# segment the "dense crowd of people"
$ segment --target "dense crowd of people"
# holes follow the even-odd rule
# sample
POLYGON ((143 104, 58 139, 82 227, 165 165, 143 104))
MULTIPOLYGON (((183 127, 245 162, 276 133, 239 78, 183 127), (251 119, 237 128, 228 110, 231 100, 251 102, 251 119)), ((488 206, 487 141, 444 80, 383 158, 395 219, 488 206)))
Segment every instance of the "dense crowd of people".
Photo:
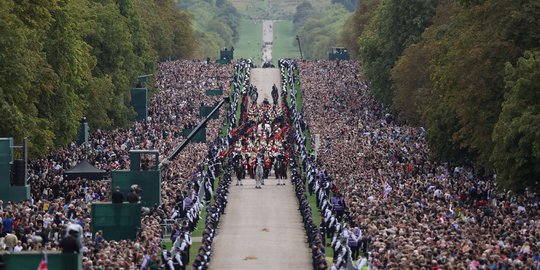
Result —
POLYGON ((368 84, 361 80, 358 61, 302 61, 297 63, 300 71, 305 117, 311 134, 320 134, 321 141, 316 162, 321 174, 327 172, 324 183, 328 185, 333 193, 342 195, 345 202, 344 218, 348 224, 339 236, 349 241, 370 239, 367 249, 369 256, 368 264, 373 268, 416 269, 538 269, 540 265, 540 241, 539 196, 533 193, 515 194, 510 191, 498 189, 492 178, 476 174, 473 168, 451 165, 430 160, 424 129, 405 125, 395 122, 390 112, 373 99, 369 92, 368 84))
MULTIPOLYGON (((231 66, 197 61, 180 60, 161 63, 156 81, 157 92, 153 96, 150 102, 147 121, 137 122, 130 128, 109 131, 97 130, 91 134, 88 146, 73 144, 60 149, 49 155, 29 162, 29 173, 31 189, 31 200, 22 203, 0 202, 0 223, 7 226, 0 225, 1 241, 8 234, 17 236, 17 242, 13 245, 0 241, 4 248, 17 251, 38 250, 60 250, 60 243, 70 224, 79 224, 82 228, 81 236, 84 269, 132 269, 160 258, 159 252, 163 235, 161 225, 163 221, 174 216, 178 219, 192 220, 198 213, 193 212, 199 186, 209 177, 203 177, 198 169, 213 162, 209 157, 216 157, 223 148, 214 145, 211 150, 206 143, 190 143, 162 174, 162 205, 146 210, 143 214, 140 231, 136 241, 108 241, 98 234, 92 235, 90 228, 91 217, 90 208, 92 202, 110 201, 111 193, 110 181, 90 181, 85 179, 67 180, 64 177, 65 172, 83 160, 88 160, 94 167, 108 171, 129 168, 129 150, 138 149, 158 149, 161 159, 172 153, 175 146, 184 139, 181 135, 184 124, 199 123, 199 104, 216 104, 222 96, 205 96, 205 90, 223 88, 226 95, 231 78, 231 66)), ((223 122, 214 119, 207 124, 207 142, 218 142, 217 136, 223 122)))
POLYGON ((477 174, 473 168, 439 163, 430 159, 424 129, 401 124, 395 121, 389 111, 372 98, 367 82, 361 81, 358 61, 322 61, 280 62, 283 78, 282 96, 285 103, 289 94, 291 107, 282 109, 268 103, 249 106, 247 100, 250 84, 249 61, 234 66, 235 78, 231 77, 231 66, 197 61, 168 61, 160 64, 155 86, 159 89, 151 99, 147 121, 134 123, 133 127, 109 131, 95 130, 87 146, 74 143, 28 164, 32 199, 23 203, 0 202, 0 247, 15 252, 46 250, 60 250, 64 236, 76 231, 69 226, 80 226, 81 251, 84 269, 156 269, 162 265, 169 268, 186 267, 189 260, 190 233, 197 223, 202 204, 214 196, 214 203, 208 206, 202 244, 192 266, 197 269, 207 269, 212 252, 211 247, 220 216, 224 211, 233 168, 232 159, 227 160, 223 180, 218 183, 216 194, 212 194, 222 163, 231 151, 255 157, 253 153, 266 148, 269 161, 272 153, 283 151, 286 131, 290 130, 289 144, 295 145, 291 159, 292 175, 312 254, 314 269, 325 269, 324 253, 326 244, 334 249, 334 269, 346 269, 349 257, 375 269, 540 269, 540 197, 533 193, 515 194, 510 191, 498 189, 493 178, 477 174), (220 112, 226 119, 227 130, 225 139, 217 137, 224 121, 210 121, 207 126, 208 143, 191 143, 162 173, 162 205, 144 210, 139 234, 135 241, 109 241, 99 232, 93 236, 90 226, 92 202, 111 201, 111 181, 65 180, 64 173, 84 159, 94 166, 107 171, 129 168, 129 151, 135 149, 157 149, 163 159, 182 141, 182 128, 195 126, 199 121, 199 104, 216 104, 221 97, 205 95, 205 90, 221 88, 227 91, 230 84, 233 90, 231 103, 233 110, 220 112), (162 250, 163 221, 184 220, 175 224, 171 239, 174 243, 171 251, 162 250), (297 64, 300 77, 303 109, 296 103, 296 70, 287 68, 297 64), (320 134, 320 145, 316 157, 308 148, 308 140, 314 142, 314 134, 320 134), (310 209, 305 193, 316 195, 318 210, 310 209), (237 138, 243 134, 264 134, 267 129, 271 131, 266 138, 237 138), (319 211, 323 219, 318 229, 310 211, 319 211), (263 118, 280 120, 272 123, 263 122, 263 118), (308 190, 304 190, 304 181, 308 182, 308 190), (202 186, 204 196, 198 197, 202 186))

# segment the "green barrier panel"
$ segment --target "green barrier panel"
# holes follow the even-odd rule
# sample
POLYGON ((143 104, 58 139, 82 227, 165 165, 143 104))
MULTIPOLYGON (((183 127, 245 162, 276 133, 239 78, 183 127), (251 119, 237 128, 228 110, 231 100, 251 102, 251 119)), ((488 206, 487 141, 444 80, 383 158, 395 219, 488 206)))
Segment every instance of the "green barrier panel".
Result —
POLYGON ((142 191, 138 194, 141 198, 141 203, 143 206, 152 207, 157 204, 157 205, 161 205, 161 172, 159 171, 112 171, 112 178, 111 189, 115 189, 116 186, 120 187, 120 191, 124 194, 124 198, 127 198, 127 196, 131 190, 131 185, 137 184, 142 191))
POLYGON ((0 138, 0 189, 11 186, 11 167, 10 163, 13 158, 13 138, 0 138))
POLYGON ((86 143, 88 142, 89 134, 89 126, 87 122, 81 122, 79 127, 77 139, 77 143, 80 144, 86 143))
POLYGON ((231 60, 234 58, 234 50, 232 49, 224 48, 220 50, 220 59, 225 59, 230 61, 231 60))
POLYGON ((18 203, 26 200, 30 198, 30 186, 12 186, 8 187, 4 187, 0 188, 0 200, 1 200, 5 203, 9 202, 10 201, 18 203))
POLYGON ((136 239, 137 233, 140 227, 141 221, 141 204, 137 204, 125 203, 121 204, 105 203, 92 203, 92 220, 91 225, 93 234, 100 230, 103 232, 104 239, 117 241, 120 240, 129 239, 133 240, 136 239))
MULTIPOLYGON (((202 127, 195 135, 192 139, 191 142, 200 142, 205 143, 206 141, 206 128, 204 127, 202 127)), ((190 129, 183 129, 182 134, 183 137, 187 138, 187 137, 194 129, 192 128, 188 128, 190 129)))
POLYGON ((215 63, 222 64, 229 64, 231 61, 228 59, 219 59, 215 61, 217 62, 215 63))
MULTIPOLYGON (((36 252, 25 252, 23 253, 10 253, 0 254, 3 257, 6 270, 36 270, 44 256, 42 253, 36 252)), ((48 269, 55 270, 75 270, 82 269, 82 255, 78 254, 63 254, 59 252, 49 253, 48 251, 47 256, 48 269)))
POLYGON ((206 91, 206 95, 209 96, 219 96, 223 95, 223 89, 209 89, 207 90, 206 91))
POLYGON ((350 58, 350 56, 348 51, 346 48, 338 47, 334 47, 332 51, 332 52, 329 53, 329 60, 349 60, 350 58))
MULTIPOLYGON (((214 107, 201 106, 199 112, 201 117, 206 118, 211 113, 214 108, 214 107)), ((219 111, 218 111, 210 118, 213 119, 218 119, 219 117, 219 111)))
POLYGON ((131 102, 130 104, 134 109, 137 114, 136 119, 136 121, 146 121, 148 115, 147 114, 148 110, 147 109, 148 106, 147 101, 148 90, 145 88, 133 88, 131 91, 131 102))

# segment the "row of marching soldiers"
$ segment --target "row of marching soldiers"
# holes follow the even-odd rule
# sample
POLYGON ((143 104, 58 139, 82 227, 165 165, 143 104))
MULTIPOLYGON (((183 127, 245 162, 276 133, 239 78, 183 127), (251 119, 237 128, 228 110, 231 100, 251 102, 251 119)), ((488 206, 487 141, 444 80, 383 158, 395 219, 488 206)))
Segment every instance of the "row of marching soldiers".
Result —
MULTIPOLYGON (((183 199, 180 200, 179 204, 182 204, 182 208, 184 208, 183 214, 175 217, 183 216, 185 220, 181 226, 177 223, 175 224, 171 234, 171 240, 174 244, 169 252, 164 247, 161 255, 166 270, 185 270, 189 260, 190 248, 192 244, 191 233, 195 227, 199 219, 200 214, 201 204, 198 199, 199 197, 194 194, 188 195, 184 194, 183 199)), ((177 214, 175 209, 173 216, 177 214)))
POLYGON ((305 183, 300 174, 298 166, 295 160, 291 158, 291 163, 292 177, 291 175, 292 182, 295 187, 295 193, 299 202, 299 209, 301 213, 305 231, 306 231, 308 243, 312 254, 312 266, 314 270, 319 270, 328 269, 326 261, 324 239, 324 235, 321 234, 318 229, 313 218, 312 211, 318 211, 316 210, 312 210, 307 199, 305 188, 305 183))
MULTIPOLYGON (((192 244, 191 233, 196 227, 199 220, 200 214, 203 204, 207 205, 207 222, 215 216, 214 211, 222 212, 226 203, 226 196, 223 197, 224 190, 221 181, 214 198, 214 204, 210 205, 211 199, 213 195, 213 188, 215 180, 220 173, 221 161, 224 156, 220 154, 223 150, 214 145, 210 147, 206 161, 198 165, 198 169, 194 174, 191 180, 193 187, 191 194, 185 192, 177 194, 175 200, 177 203, 173 211, 171 219, 181 219, 185 220, 182 227, 176 223, 170 235, 173 245, 170 251, 164 250, 162 253, 162 260, 166 270, 185 270, 190 260, 190 248, 192 244), (199 197, 199 190, 204 190, 204 195, 199 197), (205 170, 205 163, 208 170, 205 170)), ((203 241, 202 248, 206 247, 203 234, 203 241)))
POLYGON ((192 269, 199 270, 208 269, 212 253, 212 245, 221 215, 223 215, 228 201, 227 196, 232 179, 231 180, 232 168, 232 160, 229 160, 229 163, 224 171, 222 180, 219 183, 214 198, 214 203, 210 204, 206 209, 207 213, 205 223, 205 227, 203 231, 201 246, 193 262, 192 269))

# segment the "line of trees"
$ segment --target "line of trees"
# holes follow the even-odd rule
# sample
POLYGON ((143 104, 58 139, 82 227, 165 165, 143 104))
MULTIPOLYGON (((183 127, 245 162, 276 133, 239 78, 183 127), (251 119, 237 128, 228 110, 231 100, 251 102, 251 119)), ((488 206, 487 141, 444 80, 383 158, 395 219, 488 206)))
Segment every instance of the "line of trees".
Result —
POLYGON ((540 2, 531 0, 411 0, 407 1, 389 0, 361 0, 355 13, 347 22, 343 32, 343 38, 349 48, 358 52, 362 66, 363 74, 368 81, 374 96, 395 110, 402 121, 426 127, 428 141, 433 157, 449 162, 468 163, 477 167, 480 175, 496 174, 500 186, 520 191, 527 187, 539 188, 540 170, 540 82, 540 2))
POLYGON ((217 58, 219 53, 219 49, 232 46, 239 40, 239 28, 241 17, 240 13, 236 9, 228 0, 184 0, 180 2, 180 7, 185 10, 189 11, 193 18, 193 25, 194 33, 200 44, 198 47, 194 56, 198 58, 207 58, 205 57, 217 58))
MULTIPOLYGON (((343 45, 339 43, 341 29, 351 13, 345 8, 344 3, 337 3, 331 4, 320 10, 316 8, 308 1, 304 1, 297 6, 295 15, 293 17, 293 23, 294 31, 300 38, 304 57, 308 59, 328 59, 327 54, 333 46, 343 45)), ((351 2, 349 1, 341 1, 344 2, 351 2)))
POLYGON ((134 84, 138 75, 155 72, 157 62, 161 59, 190 57, 196 43, 191 27, 190 15, 177 9, 173 0, 49 0, 38 1, 17 0, 1 0, 0 5, 0 80, 0 137, 14 137, 18 140, 29 136, 31 154, 36 155, 47 153, 53 148, 70 143, 76 135, 80 118, 85 115, 93 128, 108 128, 126 126, 135 113, 127 106, 129 99, 129 90, 134 84))

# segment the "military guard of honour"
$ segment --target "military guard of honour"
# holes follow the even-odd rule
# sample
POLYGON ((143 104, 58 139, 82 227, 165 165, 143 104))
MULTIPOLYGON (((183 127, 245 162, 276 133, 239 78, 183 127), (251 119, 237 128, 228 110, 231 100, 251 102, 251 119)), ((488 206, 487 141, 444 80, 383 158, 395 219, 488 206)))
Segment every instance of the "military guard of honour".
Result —
POLYGON ((248 88, 248 95, 252 101, 247 105, 247 124, 238 130, 240 137, 233 150, 233 159, 236 178, 236 186, 243 185, 242 179, 249 177, 255 180, 255 188, 260 189, 265 183, 265 181, 273 171, 277 180, 277 185, 285 185, 285 179, 287 179, 287 164, 289 157, 285 135, 287 131, 290 127, 284 120, 282 109, 278 105, 278 101, 277 88, 274 84, 272 93, 273 105, 266 99, 260 104, 255 103, 258 96, 257 89, 253 87, 248 88))

